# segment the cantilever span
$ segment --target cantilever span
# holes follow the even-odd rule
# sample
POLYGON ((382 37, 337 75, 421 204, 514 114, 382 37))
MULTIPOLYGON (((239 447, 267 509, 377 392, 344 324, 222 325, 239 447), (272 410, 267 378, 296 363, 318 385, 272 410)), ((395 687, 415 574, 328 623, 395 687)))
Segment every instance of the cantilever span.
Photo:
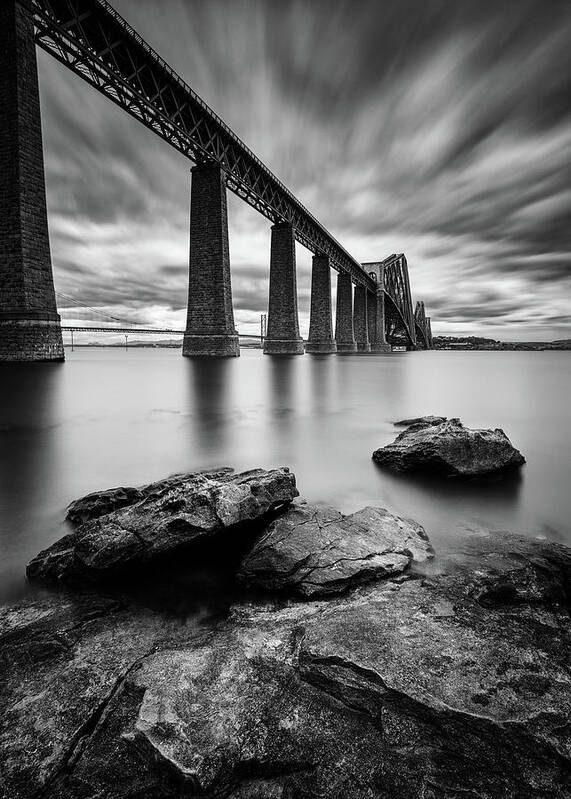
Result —
POLYGON ((417 301, 415 308, 414 317, 417 334, 417 341, 420 341, 421 346, 426 349, 432 349, 433 347, 430 317, 427 317, 425 311, 425 306, 423 301, 417 301))
POLYGON ((388 342, 395 345, 404 345, 408 347, 417 347, 417 340, 415 318, 413 310, 407 259, 404 253, 391 255, 382 261, 364 263, 363 266, 369 273, 382 289, 385 302, 385 332, 388 342))
POLYGON ((416 346, 416 331, 405 255, 389 257, 379 272, 360 265, 228 126, 105 0, 4 0, 0 6, 0 102, 6 111, 0 122, 0 166, 7 177, 6 191, 0 195, 0 354, 0 360, 63 360, 60 318, 56 306, 49 246, 35 44, 41 47, 195 163, 192 174, 188 314, 182 354, 190 356, 239 356, 238 335, 234 325, 228 239, 227 188, 234 192, 272 222, 268 322, 264 353, 285 354, 386 351, 393 342, 416 346), (313 252, 310 331, 306 348, 299 332, 295 259, 295 240, 313 252), (331 269, 338 271, 336 328, 333 336, 331 305, 331 269))

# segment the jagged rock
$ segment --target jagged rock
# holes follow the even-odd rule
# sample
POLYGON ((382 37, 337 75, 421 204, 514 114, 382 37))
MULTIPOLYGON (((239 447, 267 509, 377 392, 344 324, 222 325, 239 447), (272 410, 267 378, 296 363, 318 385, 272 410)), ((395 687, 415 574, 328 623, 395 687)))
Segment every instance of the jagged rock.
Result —
POLYGON ((407 427, 420 425, 425 427, 428 426, 438 425, 446 421, 448 417, 429 415, 426 416, 406 419, 395 422, 395 426, 400 426, 407 427))
POLYGON ((169 799, 201 796, 354 799, 439 799, 471 795, 483 799, 563 799, 571 796, 571 629, 570 620, 571 550, 515 536, 479 537, 428 578, 373 583, 342 596, 316 602, 236 606, 228 619, 213 628, 199 628, 179 618, 102 599, 59 595, 43 596, 0 611, 0 763, 0 796, 11 799, 84 799, 142 797, 169 799))
POLYGON ((143 488, 134 487, 117 487, 89 494, 71 503, 67 510, 66 519, 75 527, 89 520, 98 518, 113 511, 136 503, 144 498, 143 488))
POLYGON ((501 475, 522 465, 526 461, 519 451, 515 449, 504 432, 498 428, 494 430, 476 430, 467 428, 457 419, 450 419, 441 423, 413 424, 397 436, 394 442, 376 450, 372 457, 378 464, 400 471, 416 471, 449 477, 468 478, 495 476, 501 475))
POLYGON ((268 520, 273 512, 288 505, 298 495, 294 475, 285 468, 268 471, 259 469, 234 475, 231 469, 176 476, 138 489, 117 489, 90 495, 74 504, 70 509, 72 519, 90 518, 73 533, 67 535, 39 554, 28 564, 27 574, 30 579, 69 580, 97 580, 140 565, 224 531, 234 531, 256 522, 268 520))
POLYGON ((418 523, 397 517, 382 508, 368 507, 348 516, 343 515, 333 508, 313 506, 302 504, 291 508, 282 516, 271 524, 267 531, 243 560, 239 577, 244 583, 270 590, 285 591, 307 597, 314 597, 340 593, 355 585, 402 572, 413 560, 421 562, 433 556, 425 530, 418 523))
MULTIPOLYGON (((0 608, 0 704, 3 709, 0 725, 0 798, 5 799, 26 799, 37 796, 66 796, 70 798, 93 795, 88 790, 85 794, 76 786, 68 792, 59 793, 75 761, 80 760, 83 749, 120 697, 123 703, 131 690, 130 679, 142 661, 159 646, 166 647, 190 642, 197 633, 195 627, 184 627, 179 619, 140 608, 130 610, 117 600, 91 596, 48 594, 37 598, 29 599, 14 607, 0 608)), ((118 772, 113 777, 124 788, 130 784, 135 790, 138 776, 132 771, 123 779, 118 772)))
MULTIPOLYGON (((77 526, 89 520, 98 518, 120 508, 132 505, 147 497, 159 497, 167 488, 179 485, 182 479, 186 479, 190 475, 175 475, 165 479, 139 487, 120 487, 94 492, 72 502, 68 507, 66 517, 68 521, 77 526)), ((216 471, 201 472, 210 479, 216 479, 231 475, 234 470, 230 467, 224 467, 216 471)), ((195 473, 195 476, 202 473, 195 473)))

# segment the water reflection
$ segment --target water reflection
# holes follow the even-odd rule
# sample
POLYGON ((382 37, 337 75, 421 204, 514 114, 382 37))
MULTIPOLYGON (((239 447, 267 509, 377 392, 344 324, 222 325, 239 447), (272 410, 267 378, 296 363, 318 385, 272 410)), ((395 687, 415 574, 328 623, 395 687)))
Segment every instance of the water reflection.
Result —
POLYGON ((266 406, 268 423, 265 433, 268 444, 270 440, 282 453, 282 462, 289 464, 296 449, 296 420, 297 410, 296 405, 299 371, 299 356, 266 357, 268 373, 267 394, 266 406))
POLYGON ((205 460, 209 462, 215 453, 223 451, 228 447, 234 407, 232 389, 232 368, 235 364, 229 359, 196 359, 184 359, 184 366, 188 371, 188 395, 187 406, 191 410, 192 432, 192 443, 197 446, 198 451, 205 460))
POLYGON ((299 356, 267 357, 269 371, 270 393, 270 407, 274 413, 278 411, 282 416, 286 416, 294 410, 296 383, 298 360, 299 356))
POLYGON ((418 494, 431 502, 441 502, 459 507, 478 506, 484 508, 488 511, 505 513, 517 510, 517 506, 520 499, 523 476, 518 470, 510 472, 503 477, 480 480, 465 480, 440 478, 436 476, 410 473, 395 473, 374 462, 375 468, 382 474, 382 478, 394 491, 414 489, 418 494))
POLYGON ((330 355, 315 355, 311 357, 309 381, 311 409, 314 414, 326 414, 331 410, 332 404, 332 376, 336 358, 330 355))
POLYGON ((63 365, 59 362, 33 365, 0 365, 0 384, 4 388, 0 393, 0 528, 3 569, 1 593, 5 598, 20 593, 24 579, 23 571, 11 567, 22 562, 22 552, 31 558, 37 551, 38 532, 53 513, 53 499, 50 495, 50 485, 53 474, 57 472, 57 443, 58 435, 56 413, 59 381, 63 365))
POLYGON ((430 534, 432 541, 440 555, 457 548, 459 537, 489 529, 531 532, 530 528, 515 520, 525 518, 526 514, 521 502, 524 481, 520 473, 515 471, 498 480, 470 481, 433 477, 426 475, 403 473, 395 473, 377 464, 373 464, 391 508, 400 514, 421 521, 430 534))
POLYGON ((393 472, 380 464, 373 462, 376 469, 382 473, 384 480, 397 486, 402 484, 408 487, 413 487, 421 493, 443 501, 465 501, 478 499, 487 503, 496 504, 500 506, 513 507, 518 501, 523 480, 522 473, 518 470, 512 471, 501 477, 474 480, 450 479, 418 473, 393 472))

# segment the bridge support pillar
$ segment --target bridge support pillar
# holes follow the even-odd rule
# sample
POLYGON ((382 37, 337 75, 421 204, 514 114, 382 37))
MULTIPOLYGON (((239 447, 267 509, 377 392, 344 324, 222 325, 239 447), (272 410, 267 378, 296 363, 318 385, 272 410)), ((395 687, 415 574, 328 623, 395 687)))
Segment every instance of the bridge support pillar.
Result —
POLYGON ((271 245, 268 318, 267 333, 263 350, 264 354, 277 355, 300 355, 304 353, 304 343, 299 333, 294 227, 284 222, 273 226, 271 230, 271 245))
POLYGON ((354 296, 354 329, 357 348, 357 352, 370 352, 371 348, 369 342, 367 312, 367 291, 366 286, 356 285, 354 296))
POLYGON ((331 299, 331 273, 329 255, 317 255, 313 257, 312 268, 311 297, 310 322, 309 336, 306 347, 306 352, 316 354, 327 354, 336 352, 337 348, 336 343, 333 337, 331 299))
POLYGON ((355 352, 357 348, 354 334, 353 319, 353 294, 351 277, 348 273, 340 272, 339 271, 337 281, 336 317, 335 336, 338 354, 355 352))
POLYGON ((0 5, 0 168, 3 189, 0 193, 0 361, 63 361, 64 353, 60 323, 56 304, 48 233, 39 95, 33 21, 31 11, 17 0, 4 0, 0 5))
POLYGON ((372 328, 374 332, 371 334, 371 324, 369 328, 370 334, 371 353, 382 353, 391 352, 391 346, 386 342, 385 331, 385 317, 384 292, 382 288, 378 287, 375 294, 369 293, 370 302, 373 309, 374 318, 372 328))
POLYGON ((372 349, 376 333, 376 294, 367 289, 366 293, 367 311, 368 339, 372 349))
POLYGON ((236 357, 240 355, 239 340, 234 324, 229 253, 226 183, 224 172, 215 164, 198 165, 192 169, 190 232, 189 286, 187 321, 182 354, 187 357, 236 357))

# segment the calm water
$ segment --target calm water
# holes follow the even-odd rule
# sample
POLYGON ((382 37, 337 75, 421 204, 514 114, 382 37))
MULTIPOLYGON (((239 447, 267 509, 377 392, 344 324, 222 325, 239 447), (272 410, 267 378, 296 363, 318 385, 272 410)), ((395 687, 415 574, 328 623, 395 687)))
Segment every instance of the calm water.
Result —
POLYGON ((24 566, 33 555, 67 531, 63 522, 66 504, 87 492, 110 486, 145 483, 175 472, 229 464, 238 469, 289 465, 296 474, 301 494, 311 501, 330 502, 347 513, 368 504, 381 505, 422 522, 441 552, 469 533, 483 529, 515 530, 571 544, 571 352, 424 352, 373 356, 269 358, 254 350, 243 350, 241 359, 206 362, 183 360, 178 350, 68 349, 66 364, 0 366, 0 601, 14 598, 25 592, 24 566), (372 464, 371 451, 393 439, 395 419, 430 413, 459 417, 469 426, 502 427, 528 460, 519 481, 489 485, 439 483, 390 475, 372 464))

